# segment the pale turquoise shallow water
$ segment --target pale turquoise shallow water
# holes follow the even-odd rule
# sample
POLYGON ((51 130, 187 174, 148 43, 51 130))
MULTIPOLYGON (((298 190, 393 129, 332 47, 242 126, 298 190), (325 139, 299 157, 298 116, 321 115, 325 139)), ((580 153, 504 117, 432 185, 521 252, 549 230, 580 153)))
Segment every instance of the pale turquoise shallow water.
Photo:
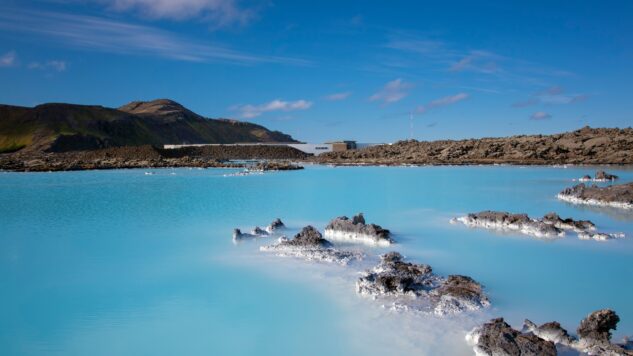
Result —
MULTIPOLYGON (((0 173, 0 355, 146 355, 346 354, 471 353, 462 336, 476 322, 503 315, 516 327, 527 317, 538 322, 558 320, 571 331, 588 312, 607 307, 615 309, 622 319, 615 338, 633 334, 633 212, 573 206, 556 200, 555 194, 576 178, 595 171, 595 167, 552 168, 548 167, 365 167, 333 168, 317 166, 301 171, 239 177, 223 177, 229 170, 154 169, 155 175, 145 175, 143 170, 127 170, 54 173, 0 173), (485 285, 493 304, 492 310, 447 320, 387 311, 374 302, 355 296, 353 284, 357 270, 262 255, 257 246, 268 241, 235 245, 231 242, 231 228, 266 224, 280 216, 293 230, 309 223, 321 228, 333 217, 364 211, 367 219, 392 230, 399 243, 393 247, 413 261, 431 264, 438 274, 468 274, 485 285), (542 241, 519 235, 505 235, 448 224, 450 217, 486 209, 526 212, 537 217, 554 210, 562 216, 593 220, 601 230, 627 233, 625 239, 603 243, 577 240, 573 234, 562 240, 542 241)), ((608 168, 625 182, 633 181, 633 170, 608 168)), ((369 265, 382 250, 369 250, 369 265)))

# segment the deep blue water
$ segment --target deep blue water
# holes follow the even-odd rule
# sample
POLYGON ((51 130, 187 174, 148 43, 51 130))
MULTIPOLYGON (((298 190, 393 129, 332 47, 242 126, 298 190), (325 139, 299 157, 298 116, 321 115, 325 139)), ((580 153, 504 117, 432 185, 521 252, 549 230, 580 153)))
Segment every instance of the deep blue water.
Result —
MULTIPOLYGON (((163 169, 146 176, 143 170, 127 170, 50 173, 0 173, 0 355, 126 355, 299 354, 303 355, 411 353, 426 354, 470 354, 462 335, 477 322, 501 315, 518 328, 525 317, 540 323, 556 319, 572 332, 587 313, 605 306, 616 310, 622 319, 615 337, 633 334, 633 289, 630 282, 633 271, 633 211, 578 207, 555 200, 556 193, 584 174, 593 174, 596 167, 553 168, 549 167, 360 167, 338 168, 310 166, 307 170, 240 177, 224 177, 230 170, 163 169), (398 243, 394 247, 413 261, 431 264, 437 274, 467 274, 484 284, 494 306, 489 311, 447 319, 389 312, 371 301, 356 296, 353 285, 358 270, 271 256, 258 252, 258 245, 267 241, 234 245, 230 239, 233 227, 263 226, 278 216, 293 230, 310 223, 322 229, 332 217, 364 212, 367 220, 393 230, 398 243), (562 216, 593 220, 600 230, 627 233, 627 238, 605 242, 579 241, 573 233, 557 241, 542 241, 525 236, 470 229, 447 223, 451 217, 486 209, 528 213, 537 217, 553 210, 562 216)), ((633 181, 633 170, 608 167, 608 171, 622 176, 621 182, 633 181)), ((368 250, 370 261, 385 250, 368 250)))

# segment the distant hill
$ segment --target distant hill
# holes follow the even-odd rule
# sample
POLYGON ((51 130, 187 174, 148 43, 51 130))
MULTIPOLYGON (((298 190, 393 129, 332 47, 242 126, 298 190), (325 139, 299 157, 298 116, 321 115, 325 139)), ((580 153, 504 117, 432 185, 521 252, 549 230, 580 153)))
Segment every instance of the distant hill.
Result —
POLYGON ((79 150, 89 150, 109 147, 193 143, 279 142, 298 142, 290 136, 278 131, 272 131, 260 125, 228 119, 211 119, 205 118, 187 109, 178 103, 166 98, 147 102, 132 102, 117 109, 105 107, 55 103, 38 105, 32 108, 7 105, 0 105, 0 152, 35 151, 61 152, 79 150))

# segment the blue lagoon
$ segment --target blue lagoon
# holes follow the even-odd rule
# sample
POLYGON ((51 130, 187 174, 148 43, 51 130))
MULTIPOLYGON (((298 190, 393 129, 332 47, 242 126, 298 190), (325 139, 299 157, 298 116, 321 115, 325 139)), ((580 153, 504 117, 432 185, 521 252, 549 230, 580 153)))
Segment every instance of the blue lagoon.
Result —
MULTIPOLYGON (((474 326, 500 315, 518 329, 525 317, 539 323, 556 320, 571 332, 588 313, 601 308, 613 308, 621 318, 614 341, 633 331, 633 288, 629 287, 633 269, 633 210, 571 205, 555 198, 558 192, 599 167, 527 167, 503 166, 433 167, 343 167, 307 166, 305 170, 230 177, 231 169, 157 169, 147 176, 144 169, 47 173, 0 173, 0 355, 130 355, 363 354, 473 354, 464 337, 474 326), (396 311, 379 301, 357 295, 354 285, 361 272, 377 263, 379 255, 394 249, 412 262, 429 264, 438 275, 463 274, 482 282, 492 304, 487 309, 442 317, 409 311, 396 311), (266 225, 278 216, 287 224, 289 237, 308 223, 322 230, 333 217, 363 212, 367 219, 391 230, 396 243, 389 247, 363 247, 367 258, 350 266, 313 262, 261 252, 258 247, 275 242, 269 237, 233 244, 232 229, 266 225), (627 237, 603 242, 579 240, 573 233, 559 239, 539 239, 516 233, 502 233, 450 224, 451 218, 483 210, 522 212, 538 217, 553 211, 564 217, 592 220, 602 232, 623 232, 627 237)), ((633 171, 620 167, 607 167, 625 182, 633 180, 633 171)))

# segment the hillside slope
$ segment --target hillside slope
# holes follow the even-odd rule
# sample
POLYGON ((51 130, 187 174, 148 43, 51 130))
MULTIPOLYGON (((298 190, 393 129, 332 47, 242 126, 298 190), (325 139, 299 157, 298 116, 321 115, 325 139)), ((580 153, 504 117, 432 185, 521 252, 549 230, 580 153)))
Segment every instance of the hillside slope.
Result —
POLYGON ((99 106, 93 106, 66 104, 44 104, 31 108, 6 105, 0 105, 0 152, 33 151, 63 152, 77 150, 89 150, 108 147, 173 144, 184 143, 225 143, 248 142, 296 142, 292 137, 277 131, 271 131, 262 126, 250 123, 223 119, 207 119, 168 99, 161 99, 147 102, 133 102, 116 109, 99 106))

